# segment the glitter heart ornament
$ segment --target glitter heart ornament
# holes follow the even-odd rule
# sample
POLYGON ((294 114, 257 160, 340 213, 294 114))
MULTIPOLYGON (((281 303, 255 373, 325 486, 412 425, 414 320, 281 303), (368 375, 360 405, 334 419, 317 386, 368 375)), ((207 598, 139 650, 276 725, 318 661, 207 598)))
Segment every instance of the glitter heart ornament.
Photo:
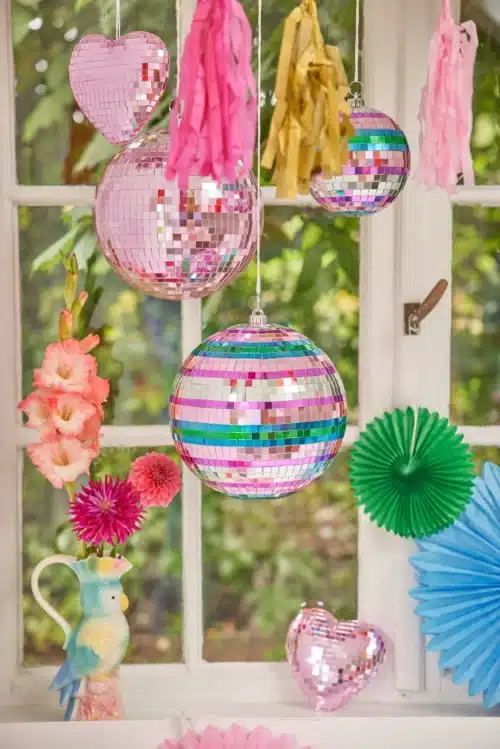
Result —
POLYGON ((113 40, 100 35, 88 35, 83 37, 73 50, 69 67, 69 77, 74 96, 81 110, 94 126, 113 144, 127 143, 135 137, 150 118, 153 111, 160 100, 167 86, 169 73, 169 55, 164 43, 155 35, 147 32, 137 31, 113 40))
POLYGON ((287 659, 299 687, 311 706, 317 711, 332 712, 342 707, 354 696, 360 693, 373 680, 386 657, 386 639, 378 629, 362 621, 338 621, 320 602, 311 606, 303 604, 299 613, 291 623, 286 640, 286 649, 287 659))

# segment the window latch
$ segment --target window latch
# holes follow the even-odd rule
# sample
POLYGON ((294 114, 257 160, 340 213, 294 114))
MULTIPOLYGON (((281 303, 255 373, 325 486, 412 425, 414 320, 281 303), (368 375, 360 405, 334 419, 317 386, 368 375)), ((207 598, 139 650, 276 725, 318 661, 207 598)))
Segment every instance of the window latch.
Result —
POLYGON ((441 300, 447 289, 449 284, 445 279, 440 279, 435 285, 423 302, 419 303, 410 302, 404 304, 404 327, 405 335, 419 335, 421 331, 421 323, 435 308, 441 300))

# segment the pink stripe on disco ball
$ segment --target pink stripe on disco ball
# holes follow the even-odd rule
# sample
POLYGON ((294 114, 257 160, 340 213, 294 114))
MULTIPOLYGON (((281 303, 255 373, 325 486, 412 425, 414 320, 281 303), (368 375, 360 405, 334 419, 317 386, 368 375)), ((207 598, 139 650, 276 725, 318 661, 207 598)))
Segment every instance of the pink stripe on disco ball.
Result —
POLYGON ((324 462, 331 459, 332 455, 330 452, 313 457, 312 455, 308 458, 296 458, 288 460, 253 460, 249 461, 237 460, 225 460, 201 458, 197 458, 196 463, 199 465, 221 468, 262 468, 280 466, 307 465, 324 462))
MULTIPOLYGON (((212 370, 197 368, 182 367, 180 371, 182 375, 220 379, 268 380, 275 379, 291 379, 310 376, 321 376, 325 374, 326 369, 328 373, 335 374, 336 370, 332 366, 328 368, 326 364, 322 367, 306 368, 291 370, 267 371, 231 370, 212 370)), ((254 359, 253 366, 255 368, 255 361, 259 361, 254 359)))
POLYGON ((273 422, 269 419, 275 418, 278 424, 284 416, 292 422, 300 423, 338 418, 344 414, 341 404, 295 408, 291 402, 285 407, 264 409, 265 411, 258 409, 232 410, 226 409, 214 409, 204 410, 201 414, 199 407, 174 404, 172 408, 172 418, 183 421, 200 422, 208 422, 216 424, 255 425, 268 424, 271 429, 273 422), (261 421, 265 412, 266 422, 261 421))
POLYGON ((308 485, 313 480, 313 476, 305 480, 303 479, 292 481, 282 481, 276 480, 267 482, 263 482, 260 478, 252 482, 232 483, 224 481, 218 481, 204 482, 208 485, 224 487, 225 490, 246 489, 254 489, 256 494, 261 493, 268 493, 262 491, 263 489, 274 488, 278 486, 282 489, 293 491, 296 491, 308 485))
POLYGON ((281 330, 278 334, 276 329, 269 331, 258 328, 252 328, 242 329, 241 328, 234 330, 228 329, 212 335, 210 340, 217 341, 241 341, 242 343, 257 342, 271 342, 276 340, 297 341, 307 341, 304 336, 296 331, 288 331, 284 334, 281 330))
POLYGON ((204 371, 237 371, 246 373, 259 371, 276 372, 303 370, 310 374, 320 374, 325 375, 325 370, 329 373, 336 373, 336 369, 326 355, 322 356, 309 357, 305 356, 280 358, 254 359, 232 359, 228 357, 206 357, 193 355, 185 361, 181 370, 183 374, 189 375, 191 369, 200 368, 204 371), (322 368, 318 371, 318 364, 322 364, 322 368))
POLYGON ((180 405, 201 408, 209 408, 235 410, 267 410, 270 406, 273 408, 280 408, 316 406, 321 406, 336 403, 342 403, 345 399, 343 395, 303 399, 296 399, 288 401, 244 401, 232 402, 215 400, 192 399, 171 395, 171 402, 180 405))
MULTIPOLYGON (((294 460, 315 458, 320 450, 324 453, 326 449, 325 443, 309 443, 291 446, 288 452, 284 453, 284 446, 268 447, 241 447, 202 445, 187 443, 176 443, 177 450, 188 460, 198 461, 199 458, 218 460, 248 460, 253 461, 255 457, 260 460, 267 460, 283 459, 287 462, 294 460), (288 458, 283 456, 288 454, 288 458)), ((333 455, 337 453, 343 441, 337 440, 330 443, 331 447, 328 451, 333 455)))

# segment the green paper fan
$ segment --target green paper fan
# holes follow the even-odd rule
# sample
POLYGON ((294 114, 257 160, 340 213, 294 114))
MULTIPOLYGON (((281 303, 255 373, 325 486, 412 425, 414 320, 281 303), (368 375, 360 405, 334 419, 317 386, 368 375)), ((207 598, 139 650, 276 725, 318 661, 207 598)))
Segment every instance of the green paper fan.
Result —
POLYGON ((428 536, 450 525, 460 516, 471 496, 474 479, 473 459, 470 451, 455 427, 450 425, 447 419, 424 408, 409 408, 386 413, 369 424, 354 445, 349 463, 351 485, 359 503, 374 522, 399 536, 417 538, 428 536))

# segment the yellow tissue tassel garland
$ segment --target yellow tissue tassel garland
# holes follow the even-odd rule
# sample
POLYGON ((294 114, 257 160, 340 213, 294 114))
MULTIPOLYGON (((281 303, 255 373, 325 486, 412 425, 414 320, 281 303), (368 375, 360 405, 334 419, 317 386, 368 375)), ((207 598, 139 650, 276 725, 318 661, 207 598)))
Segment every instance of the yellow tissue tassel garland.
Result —
POLYGON ((348 139, 355 133, 350 118, 350 110, 346 98, 350 89, 339 51, 336 47, 325 45, 319 25, 315 0, 303 0, 300 6, 289 15, 285 23, 276 79, 275 94, 277 101, 271 123, 269 136, 261 163, 264 168, 271 169, 275 165, 272 182, 277 186, 276 197, 296 198, 297 193, 308 194, 311 174, 320 170, 326 178, 341 174, 342 167, 348 160, 348 139))

